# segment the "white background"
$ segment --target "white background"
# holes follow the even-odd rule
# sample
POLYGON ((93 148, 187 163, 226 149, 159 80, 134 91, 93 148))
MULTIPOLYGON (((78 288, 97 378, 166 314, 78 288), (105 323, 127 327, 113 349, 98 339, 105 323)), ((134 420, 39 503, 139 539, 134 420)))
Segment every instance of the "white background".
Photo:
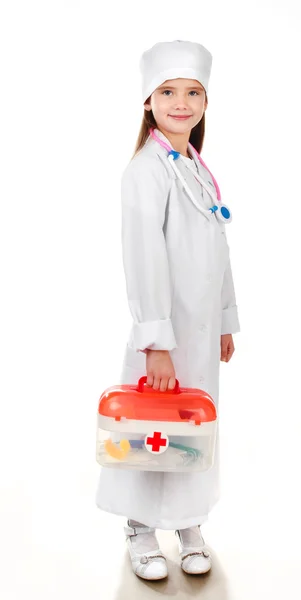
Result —
MULTIPOLYGON (((279 595, 289 588, 291 599, 300 597, 300 461, 301 401, 300 386, 300 168, 301 103, 300 82, 300 9, 298 1, 254 1, 126 2, 66 1, 14 2, 1 2, 0 21, 1 216, 0 221, 1 298, 0 529, 0 600, 84 598, 123 599, 120 563, 124 554, 123 521, 99 511, 94 502, 99 470, 95 460, 95 433, 98 398, 105 388, 116 383, 131 322, 122 265, 120 229, 120 177, 133 152, 143 113, 138 62, 142 52, 158 41, 189 40, 204 44, 213 54, 203 159, 217 179, 225 202, 232 208, 234 218, 228 232, 242 333, 235 336, 236 353, 230 363, 221 365, 221 422, 223 453, 223 498, 207 526, 207 539, 216 550, 232 591, 218 597, 243 600, 279 595)), ((163 593, 184 598, 178 588, 163 593)), ((138 585, 133 575, 127 585, 138 585)))

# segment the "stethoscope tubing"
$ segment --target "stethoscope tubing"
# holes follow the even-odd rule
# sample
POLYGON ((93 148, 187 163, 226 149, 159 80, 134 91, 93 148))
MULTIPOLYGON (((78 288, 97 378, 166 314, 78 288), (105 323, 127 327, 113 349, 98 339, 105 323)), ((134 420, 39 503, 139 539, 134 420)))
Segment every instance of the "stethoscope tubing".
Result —
MULTIPOLYGON (((177 166, 175 164, 173 156, 171 154, 167 157, 187 193, 190 198, 195 206, 205 215, 208 220, 214 211, 209 209, 205 209, 195 200, 194 196, 177 166)), ((209 194, 215 206, 216 200, 217 199, 213 196, 212 192, 204 182, 200 176, 189 166, 187 165, 189 170, 193 173, 195 177, 203 186, 209 194)))
POLYGON ((204 209, 196 200, 182 174, 176 165, 174 161, 181 157, 180 153, 173 150, 172 147, 167 144, 156 135, 153 128, 150 129, 150 134, 153 138, 157 142, 168 151, 168 159, 172 167, 183 186, 183 187, 191 200, 198 210, 203 213, 209 221, 216 212, 216 217, 223 222, 229 223, 232 219, 231 213, 227 206, 221 203, 221 194, 217 182, 210 171, 201 158, 199 154, 189 141, 189 146, 193 149, 197 156, 199 161, 209 172, 213 180, 216 191, 216 197, 210 188, 200 175, 187 163, 187 167, 193 174, 195 178, 199 181, 211 198, 213 202, 213 206, 208 209, 204 209), (218 202, 220 206, 215 203, 218 202))

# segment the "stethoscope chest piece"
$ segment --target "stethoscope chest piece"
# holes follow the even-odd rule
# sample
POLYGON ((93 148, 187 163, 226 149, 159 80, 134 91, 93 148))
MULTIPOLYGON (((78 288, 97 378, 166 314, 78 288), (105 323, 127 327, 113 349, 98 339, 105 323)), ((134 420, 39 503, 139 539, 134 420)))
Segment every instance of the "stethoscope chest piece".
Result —
POLYGON ((219 204, 221 205, 212 207, 216 209, 216 216, 219 221, 225 223, 230 223, 232 220, 232 214, 229 208, 224 204, 219 204))

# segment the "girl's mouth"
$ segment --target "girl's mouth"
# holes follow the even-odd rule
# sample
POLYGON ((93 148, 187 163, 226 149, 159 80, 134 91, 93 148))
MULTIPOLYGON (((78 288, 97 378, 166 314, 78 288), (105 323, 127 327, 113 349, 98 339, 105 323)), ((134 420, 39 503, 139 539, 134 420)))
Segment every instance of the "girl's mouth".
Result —
POLYGON ((177 116, 169 115, 170 117, 175 119, 178 120, 185 120, 189 119, 192 115, 184 116, 177 116))

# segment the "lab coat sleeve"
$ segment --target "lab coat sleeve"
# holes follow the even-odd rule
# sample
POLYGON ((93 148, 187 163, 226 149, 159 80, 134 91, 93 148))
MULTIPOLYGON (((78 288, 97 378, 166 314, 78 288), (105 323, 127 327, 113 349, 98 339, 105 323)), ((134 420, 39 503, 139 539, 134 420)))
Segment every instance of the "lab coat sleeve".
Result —
POLYGON ((148 349, 159 350, 171 350, 177 347, 171 319, 171 291, 169 266, 165 238, 163 229, 166 207, 169 191, 169 177, 159 159, 152 157, 144 157, 140 161, 138 157, 133 159, 124 172, 121 181, 122 223, 122 241, 123 263, 126 281, 127 294, 130 311, 133 318, 133 324, 129 342, 129 346, 135 350, 144 352, 148 349))
POLYGON ((236 297, 234 285, 230 257, 225 270, 224 276, 221 295, 222 307, 222 315, 221 334, 232 334, 236 333, 240 331, 240 326, 236 301, 236 297))

